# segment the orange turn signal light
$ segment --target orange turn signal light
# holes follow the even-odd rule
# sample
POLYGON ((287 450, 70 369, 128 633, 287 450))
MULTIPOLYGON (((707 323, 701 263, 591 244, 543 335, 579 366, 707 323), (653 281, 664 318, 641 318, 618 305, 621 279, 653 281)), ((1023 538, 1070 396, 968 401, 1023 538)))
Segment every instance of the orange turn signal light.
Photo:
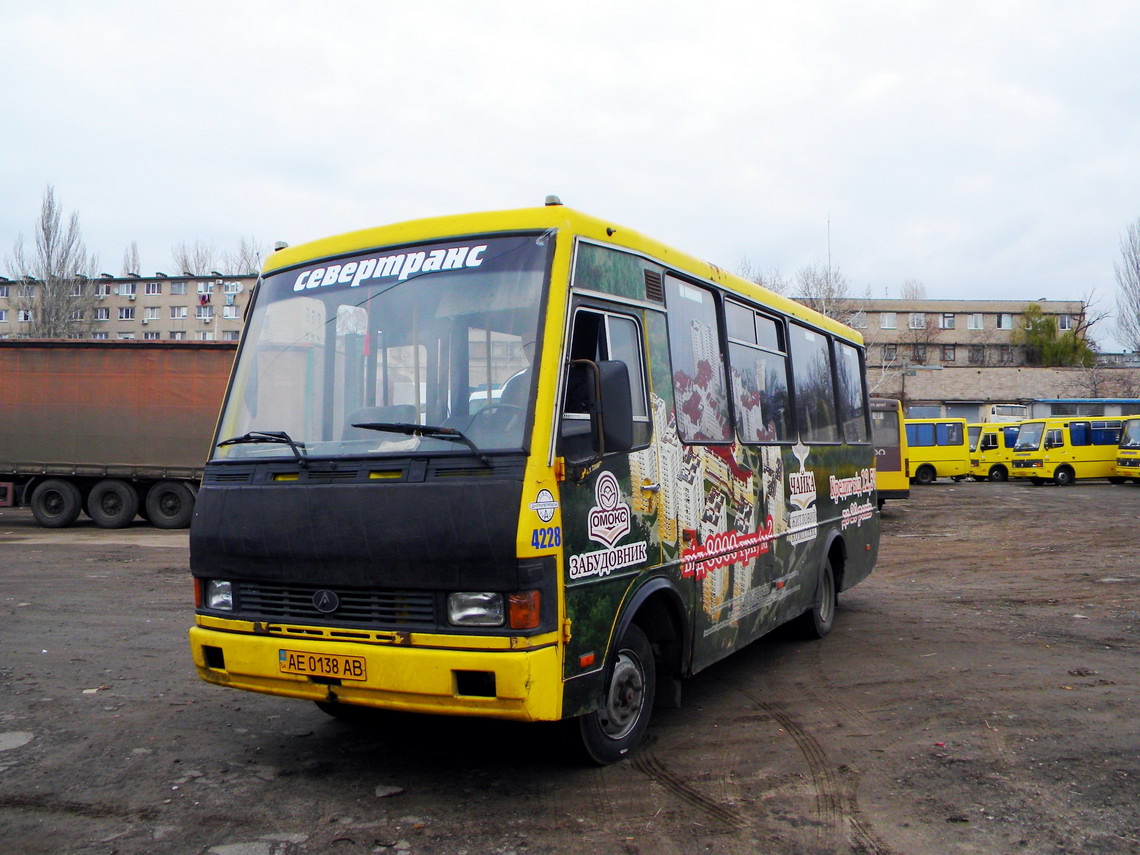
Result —
POLYGON ((536 590, 515 592, 508 595, 508 616, 510 629, 534 629, 539 626, 541 619, 541 592, 536 590))

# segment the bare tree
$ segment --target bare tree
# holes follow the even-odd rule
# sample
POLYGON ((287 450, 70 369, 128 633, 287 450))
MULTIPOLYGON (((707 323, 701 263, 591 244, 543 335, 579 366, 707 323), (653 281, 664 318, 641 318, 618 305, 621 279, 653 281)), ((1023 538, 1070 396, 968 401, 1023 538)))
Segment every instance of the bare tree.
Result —
POLYGON ((1140 217, 1128 226, 1120 244, 1121 258, 1115 265, 1115 274, 1119 289, 1117 296, 1117 334, 1122 343, 1133 351, 1140 351, 1140 217))
POLYGON ((823 314, 846 324, 850 324, 855 320, 858 313, 865 310, 865 302, 869 294, 860 299, 852 293, 852 287, 847 277, 837 268, 833 268, 829 265, 810 264, 800 269, 795 276, 797 282, 795 299, 823 314))
POLYGON ((98 257, 89 254, 83 241, 77 212, 72 212, 64 225, 63 214, 51 184, 45 189, 39 218, 35 226, 34 248, 25 248, 23 234, 18 235, 7 264, 11 277, 17 280, 14 304, 18 312, 17 321, 22 319, 29 325, 23 330, 29 338, 63 338, 87 332, 91 327, 95 297, 93 279, 97 274, 98 257))
POLYGON ((213 270, 218 270, 221 262, 217 251, 211 242, 205 241, 197 241, 193 243, 181 242, 172 247, 172 258, 175 270, 185 275, 202 276, 208 276, 213 270))
POLYGON ((927 295, 926 288, 922 281, 915 279, 908 279, 902 284, 901 291, 901 299, 913 301, 925 300, 927 295))
POLYGON ((122 273, 124 276, 140 274, 140 264, 138 246, 137 241, 132 241, 124 252, 122 268, 122 273))
POLYGON ((235 250, 224 254, 222 265, 219 270, 229 276, 256 274, 260 271, 266 257, 269 253, 269 248, 253 236, 241 238, 235 250))
POLYGON ((738 275, 775 293, 783 295, 787 293, 789 284, 787 279, 778 267, 773 266, 763 271, 746 258, 742 262, 738 271, 738 275))

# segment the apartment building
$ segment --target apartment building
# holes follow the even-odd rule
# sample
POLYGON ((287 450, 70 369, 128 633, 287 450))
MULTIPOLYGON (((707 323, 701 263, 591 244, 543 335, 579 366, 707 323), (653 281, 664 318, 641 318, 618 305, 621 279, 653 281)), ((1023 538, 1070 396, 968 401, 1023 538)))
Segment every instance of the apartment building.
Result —
POLYGON ((1042 316, 1055 318, 1059 332, 1076 331, 1082 336, 1085 306, 1082 301, 954 300, 869 299, 858 302, 850 322, 863 333, 868 346, 868 365, 877 366, 1017 367, 1027 365, 1025 348, 1015 342, 1014 332, 1023 327, 1026 306, 1031 302, 1041 307, 1042 316))
MULTIPOLYGON (((237 340, 242 326, 243 313, 257 276, 227 276, 215 272, 207 276, 155 274, 151 276, 132 275, 119 277, 104 274, 94 279, 76 279, 73 284, 68 337, 84 339, 117 339, 214 341, 237 340)), ((13 281, 0 277, 0 338, 27 337, 34 329, 34 315, 38 308, 37 291, 44 283, 33 280, 13 281)))

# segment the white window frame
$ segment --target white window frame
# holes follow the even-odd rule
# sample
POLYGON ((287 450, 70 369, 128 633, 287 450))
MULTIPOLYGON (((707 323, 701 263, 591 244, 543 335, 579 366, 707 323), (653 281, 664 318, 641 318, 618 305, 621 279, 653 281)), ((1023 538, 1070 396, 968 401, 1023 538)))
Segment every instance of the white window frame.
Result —
POLYGON ((984 329, 984 317, 983 313, 970 313, 967 318, 967 330, 980 330, 984 329))
POLYGON ((880 312, 880 329, 897 329, 897 316, 895 312, 880 312))
POLYGON ((955 313, 950 312, 940 314, 939 325, 939 329, 950 330, 955 329, 955 313))
POLYGON ((917 312, 911 312, 908 317, 908 329, 912 329, 917 330, 926 328, 926 318, 925 313, 917 312))
POLYGON ((1002 330, 1013 330, 1013 313, 997 313, 997 329, 1002 330))

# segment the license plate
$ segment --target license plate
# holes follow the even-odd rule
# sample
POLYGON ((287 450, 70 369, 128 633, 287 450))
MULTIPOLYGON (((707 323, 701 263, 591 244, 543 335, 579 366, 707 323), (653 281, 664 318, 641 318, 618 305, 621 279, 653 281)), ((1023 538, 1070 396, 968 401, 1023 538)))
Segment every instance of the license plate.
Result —
POLYGON ((279 653, 279 670, 284 673, 348 680, 367 680, 365 657, 335 654, 322 654, 281 649, 279 653))

